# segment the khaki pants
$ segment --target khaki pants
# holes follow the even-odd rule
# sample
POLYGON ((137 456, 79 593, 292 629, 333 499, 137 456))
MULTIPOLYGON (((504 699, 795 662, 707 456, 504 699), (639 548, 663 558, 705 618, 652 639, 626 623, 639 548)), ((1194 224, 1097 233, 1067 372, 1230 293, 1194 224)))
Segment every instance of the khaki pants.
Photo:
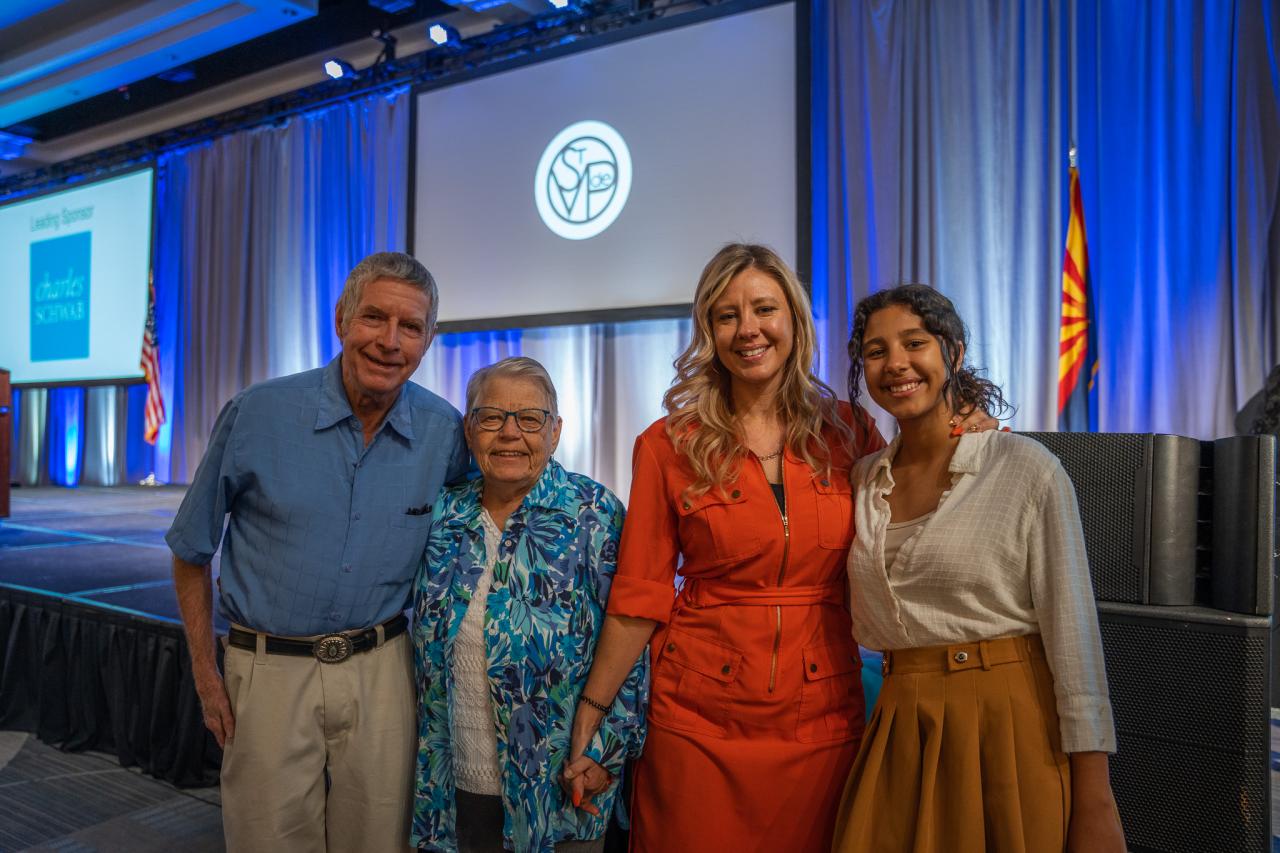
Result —
POLYGON ((225 745, 221 776, 224 830, 228 850, 237 853, 272 851, 402 853, 407 850, 417 741, 411 646, 407 633, 337 664, 324 664, 308 657, 266 654, 260 635, 257 651, 228 647, 225 656, 225 680, 236 723, 235 737, 225 745))

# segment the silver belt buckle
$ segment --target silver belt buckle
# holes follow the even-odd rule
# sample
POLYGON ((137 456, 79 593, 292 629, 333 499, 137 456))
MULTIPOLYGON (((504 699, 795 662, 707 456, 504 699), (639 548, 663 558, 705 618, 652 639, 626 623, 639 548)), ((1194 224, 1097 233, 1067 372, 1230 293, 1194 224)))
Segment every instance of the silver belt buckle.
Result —
POLYGON ((351 640, 348 636, 341 634, 332 634, 320 638, 314 642, 312 650, 313 655, 319 662, 327 664, 339 663, 349 658, 353 653, 353 645, 351 640))

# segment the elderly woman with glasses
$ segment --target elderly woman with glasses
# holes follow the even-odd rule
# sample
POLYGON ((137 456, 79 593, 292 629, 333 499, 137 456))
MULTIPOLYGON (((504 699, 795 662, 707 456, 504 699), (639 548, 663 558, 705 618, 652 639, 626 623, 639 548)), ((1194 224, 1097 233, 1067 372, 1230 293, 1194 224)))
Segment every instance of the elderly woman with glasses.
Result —
POLYGON ((551 458, 561 434, 556 391, 545 369, 531 358, 509 358, 475 372, 468 384, 464 434, 482 477, 442 493, 414 594, 414 639, 419 711, 419 742, 411 843, 427 850, 494 851, 600 851, 625 759, 638 755, 643 739, 647 657, 636 660, 621 690, 609 705, 600 705, 605 720, 587 752, 595 781, 606 791, 589 802, 573 803, 556 782, 569 748, 571 723, 591 665, 614 573, 624 511, 619 499, 599 483, 565 469, 551 458))

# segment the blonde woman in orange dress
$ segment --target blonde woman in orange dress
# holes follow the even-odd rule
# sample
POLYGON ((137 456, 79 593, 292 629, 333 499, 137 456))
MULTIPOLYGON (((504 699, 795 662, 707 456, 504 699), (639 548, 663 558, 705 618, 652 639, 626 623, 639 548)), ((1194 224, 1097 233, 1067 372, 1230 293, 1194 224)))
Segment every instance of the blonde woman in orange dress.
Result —
POLYGON ((636 768, 631 845, 632 851, 826 851, 840 790, 856 751, 864 720, 859 658, 844 600, 844 562, 853 533, 848 474, 855 457, 884 445, 878 432, 813 375, 815 336, 808 300, 791 270, 768 248, 734 244, 723 248, 705 267, 695 293, 693 341, 676 362, 677 378, 664 400, 668 414, 637 438, 628 513, 606 620, 574 726, 576 753, 590 736, 630 665, 652 638, 653 671, 646 747, 636 768), (677 569, 685 582, 676 596, 677 569))
MULTIPOLYGON (((807 295, 778 255, 761 246, 734 244, 724 247, 705 267, 695 293, 692 342, 676 362, 677 378, 663 401, 668 414, 637 438, 628 515, 606 621, 574 727, 574 743, 583 745, 626 672, 621 663, 652 640, 653 674, 646 746, 635 771, 632 851, 784 851, 827 851, 841 788, 857 749, 864 719, 859 657, 845 603, 844 560, 853 534, 849 471, 855 458, 884 446, 867 413, 843 403, 813 373, 816 337, 807 295), (684 584, 675 596, 677 571, 684 584)), ((995 425, 979 412, 978 423, 995 425)))

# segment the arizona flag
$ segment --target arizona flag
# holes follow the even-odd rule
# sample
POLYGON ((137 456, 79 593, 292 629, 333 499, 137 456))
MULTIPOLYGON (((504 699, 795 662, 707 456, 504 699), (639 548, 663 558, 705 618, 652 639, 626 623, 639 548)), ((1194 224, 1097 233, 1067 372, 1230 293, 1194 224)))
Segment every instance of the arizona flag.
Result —
POLYGON ((149 302, 143 339, 140 366, 143 371, 148 388, 145 407, 144 430, 144 439, 149 444, 155 445, 160 427, 166 420, 165 408, 160 385, 159 356, 155 317, 155 292, 153 279, 149 284, 149 302))
POLYGON ((1097 431, 1096 380, 1099 365, 1094 318, 1094 307, 1089 279, 1087 244, 1078 170, 1073 165, 1070 169, 1070 216, 1063 262, 1058 391, 1058 430, 1063 431, 1097 431))

